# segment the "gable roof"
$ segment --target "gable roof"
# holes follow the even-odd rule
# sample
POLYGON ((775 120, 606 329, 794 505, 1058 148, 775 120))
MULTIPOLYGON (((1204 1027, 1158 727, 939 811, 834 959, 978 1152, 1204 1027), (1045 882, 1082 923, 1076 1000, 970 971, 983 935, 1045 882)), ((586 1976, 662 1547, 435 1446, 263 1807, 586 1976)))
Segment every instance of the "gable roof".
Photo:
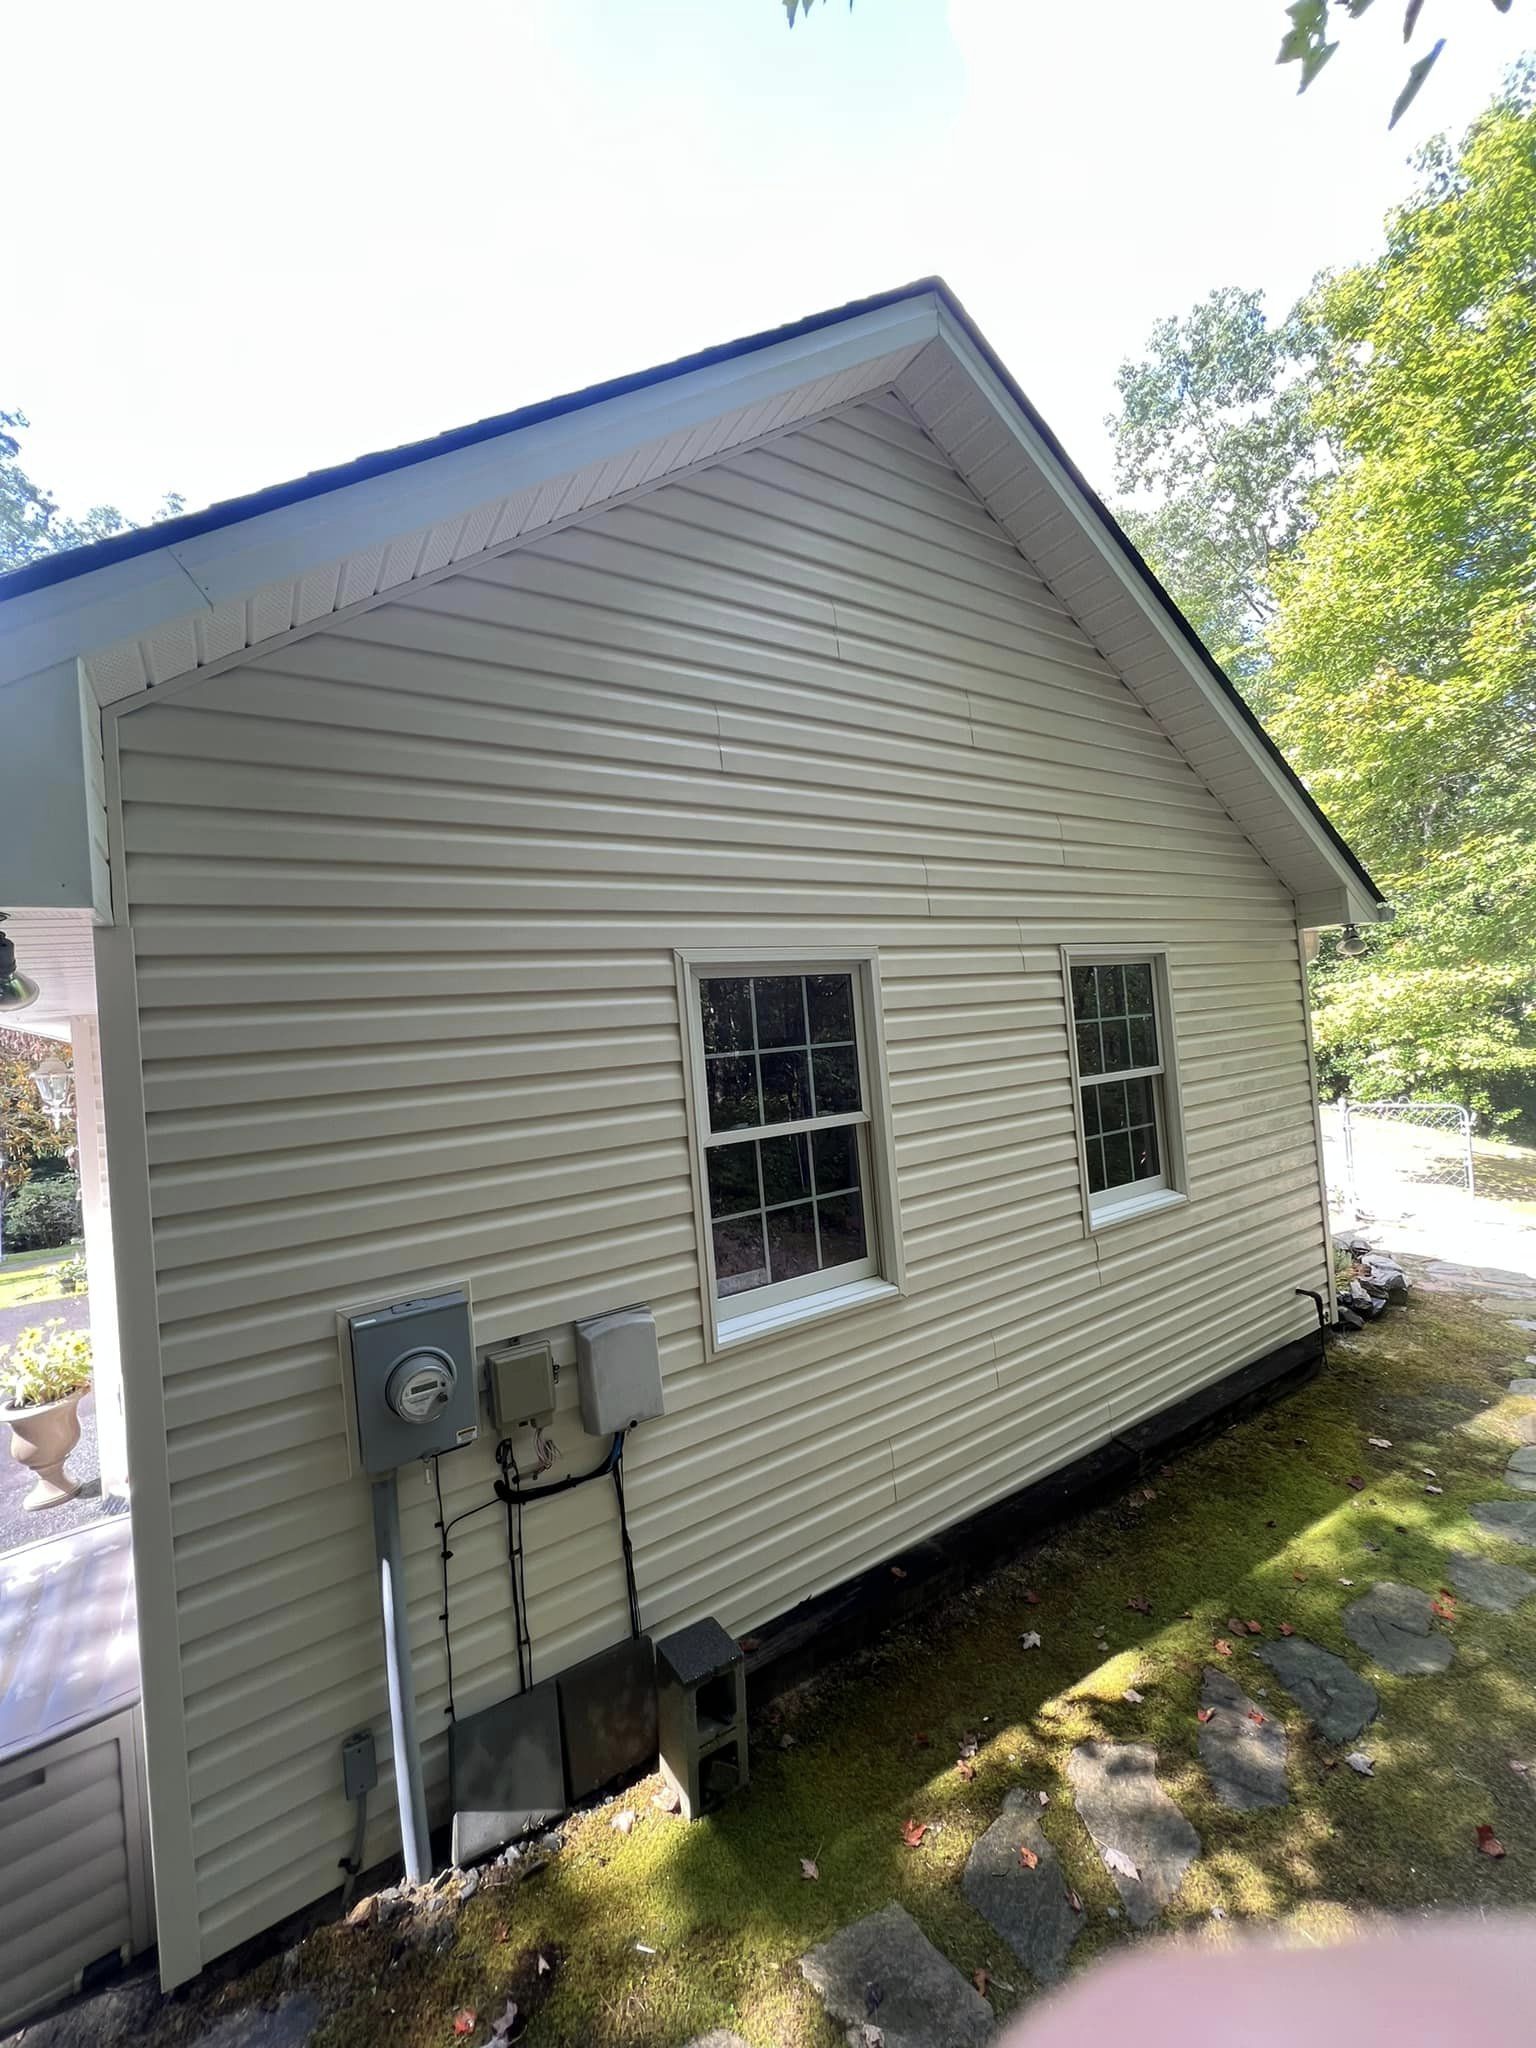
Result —
POLYGON ((1303 922, 1366 921, 1385 913, 1380 892, 946 284, 933 277, 756 335, 44 559, 0 577, 0 684, 64 659, 79 658, 100 702, 117 703, 179 677, 237 661, 249 650, 491 551, 501 551, 744 447, 888 390, 898 394, 1293 892, 1303 922))

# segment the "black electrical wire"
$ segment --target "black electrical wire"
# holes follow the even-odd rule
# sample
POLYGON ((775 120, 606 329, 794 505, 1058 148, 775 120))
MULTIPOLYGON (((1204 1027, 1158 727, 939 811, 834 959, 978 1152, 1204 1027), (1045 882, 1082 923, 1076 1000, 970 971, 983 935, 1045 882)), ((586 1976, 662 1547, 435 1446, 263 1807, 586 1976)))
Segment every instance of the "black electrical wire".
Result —
POLYGON ((448 1545, 448 1524, 446 1520, 440 1474, 440 1460, 434 1456, 432 1463, 438 1515, 437 1524, 440 1540, 440 1561, 442 1596, 442 1609, 439 1617, 443 1635, 447 1676, 447 1704, 444 1710, 450 1721, 456 1721, 456 1715, 449 1607, 449 1584, 448 1565, 453 1554, 448 1545))
POLYGON ((618 1441, 618 1454, 613 1463, 612 1473, 617 1503, 630 1618, 633 1637, 638 1638, 642 1632, 634 1565, 633 1550, 627 1519, 622 1472, 622 1436, 618 1441))
POLYGON ((496 1446, 496 1458, 503 1474, 494 1489, 505 1505, 508 1562, 520 1691, 526 1691, 532 1684, 532 1647, 526 1612, 526 1587, 523 1569, 522 1508, 522 1490, 513 1445, 509 1439, 504 1439, 496 1446))

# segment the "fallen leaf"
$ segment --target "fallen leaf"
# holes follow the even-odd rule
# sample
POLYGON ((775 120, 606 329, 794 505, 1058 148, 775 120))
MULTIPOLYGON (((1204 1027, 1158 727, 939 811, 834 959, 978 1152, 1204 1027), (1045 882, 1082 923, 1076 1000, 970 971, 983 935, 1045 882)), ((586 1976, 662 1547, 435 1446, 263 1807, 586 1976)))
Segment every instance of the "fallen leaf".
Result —
POLYGON ((1128 1610, 1149 1616, 1153 1609, 1150 1600, 1142 1596, 1137 1596, 1127 1600, 1126 1605, 1128 1610))
POLYGON ((1349 1489, 1355 1491, 1363 1490, 1366 1483, 1362 1476, 1352 1475, 1347 1479, 1346 1484, 1349 1489))
POLYGON ((973 1973, 973 1982, 978 1993, 983 1999, 988 1999, 991 1982, 991 1973, 984 1967, 978 1967, 973 1973))
POLYGON ((1224 1657, 1230 1657, 1232 1653, 1231 1643, 1225 1639, 1217 1638, 1214 1645, 1215 1653, 1224 1657))
POLYGON ((456 2036, 465 2036, 472 2032, 477 2024, 477 2012, 466 2007, 455 2014, 453 2020, 453 2030, 456 2036))
POLYGON ((1440 1598, 1432 1600, 1432 1611, 1437 1617, 1452 1622, 1456 1617, 1456 1613, 1454 1600, 1448 1602, 1440 1598))
POLYGON ((1083 1911, 1083 1904, 1081 1898, 1074 1889, 1069 1888, 1067 1892, 1067 1899, 1070 1909, 1075 1913, 1080 1915, 1083 1911))
POLYGON ((1256 1620, 1250 1620, 1246 1623, 1246 1630, 1249 1635, 1261 1635, 1263 1631, 1261 1623, 1256 1620))
POLYGON ((739 1646, 744 1654, 750 1654, 756 1651, 760 1646, 760 1639, 751 1635, 739 1638, 739 1646))
POLYGON ((907 1846, 915 1848, 921 1846, 927 1830, 928 1824, 909 1819, 902 1829, 902 1837, 907 1846))
POLYGON ((1036 1650, 1041 1647, 1041 1638, 1038 1632, 1032 1630, 1021 1635, 1020 1642, 1021 1648, 1025 1651, 1036 1650))
POLYGON ((900 1581, 905 1580, 908 1575, 905 1569, 896 1565, 890 1566, 890 1576, 894 1579, 900 1581))
POLYGON ((1227 1623, 1229 1631, 1235 1635, 1240 1635, 1246 1632, 1244 1622, 1237 1618, 1229 1616, 1227 1623))
POLYGON ((1035 1590, 1026 1590, 1023 1595, 1025 1605, 1036 1606, 1040 1603, 1040 1595, 1035 1590))
POLYGON ((373 1917, 376 1905, 375 1895, 369 1894, 358 1900, 346 1915, 345 1924, 350 1927, 357 1927, 367 1924, 373 1917))
MULTIPOLYGON (((653 1796, 652 1805, 664 1813, 675 1814, 679 1812, 681 1803, 679 1793, 671 1787, 665 1787, 653 1796)), ((782 1746, 792 1746, 794 1738, 786 1735, 782 1746)))
POLYGON ((1104 1863, 1109 1870, 1123 1875, 1133 1880, 1139 1880, 1139 1871, 1133 1860, 1116 1848, 1107 1848, 1102 1851, 1104 1863))
POLYGON ((926 1732, 918 1731, 913 1738, 915 1746, 922 1748, 930 1747, 931 1740, 930 1735, 926 1732))
POLYGON ((1267 1717, 1260 1711, 1253 1709, 1248 1712, 1247 1717, 1250 1721, 1256 1724, 1263 1724, 1267 1717))
POLYGON ((549 1973, 551 1967, 546 1957, 541 1952, 537 1959, 537 1974, 541 1975, 549 1973))
POLYGON ((1294 1635, 1295 1631, 1291 1624, 1282 1622, 1278 1627, 1278 1633, 1284 1637, 1290 1637, 1294 1635))
POLYGON ((1143 1703, 1144 1695, 1134 1687, 1128 1687, 1124 1691, 1122 1696, 1125 1702, 1135 1705, 1143 1703))
POLYGON ((611 1827, 622 1835, 627 1836, 634 1828, 637 1816, 633 1810, 623 1808, 612 1816, 611 1827))
POLYGON ((1022 1867, 1028 1870, 1034 1870, 1038 1865, 1039 1859, 1038 1854, 1026 1845, 1021 1844, 1018 1849, 1018 1858, 1022 1867))
POLYGON ((1356 1751, 1348 1755, 1344 1760, 1348 1766, 1362 1776, 1373 1776, 1374 1768, 1372 1760, 1362 1752, 1356 1751))
POLYGON ((802 1875, 805 1880, 814 1881, 819 1880, 819 1868, 817 1862, 810 1858, 801 1858, 801 1865, 802 1875))
POLYGON ((1392 1448, 1391 1440, 1375 1437, 1371 1437, 1366 1440, 1373 1447, 1383 1449, 1392 1448))
POLYGON ((1293 1571, 1292 1576, 1294 1582, 1299 1584, 1307 1582, 1307 1576, 1305 1573, 1293 1571))
POLYGON ((1494 1859, 1503 1858, 1507 1852, 1495 1833, 1491 1825, 1484 1823, 1476 1826, 1477 1847, 1480 1853, 1494 1859))
POLYGON ((1426 1495, 1438 1496, 1443 1494, 1443 1488, 1435 1484, 1427 1484, 1424 1489, 1426 1495))
POLYGON ((975 1765, 966 1758, 961 1756, 956 1765, 956 1771, 963 1781, 970 1782, 974 1780, 977 1774, 975 1765))
POLYGON ((1214 1718, 1215 1709, 1207 1707, 1199 1707, 1197 1711, 1197 1720, 1202 1724, 1207 1724, 1214 1718))
POLYGON ((1511 1770, 1523 1776, 1530 1773, 1532 1766, 1528 1761, 1510 1758, 1508 1762, 1511 1770))

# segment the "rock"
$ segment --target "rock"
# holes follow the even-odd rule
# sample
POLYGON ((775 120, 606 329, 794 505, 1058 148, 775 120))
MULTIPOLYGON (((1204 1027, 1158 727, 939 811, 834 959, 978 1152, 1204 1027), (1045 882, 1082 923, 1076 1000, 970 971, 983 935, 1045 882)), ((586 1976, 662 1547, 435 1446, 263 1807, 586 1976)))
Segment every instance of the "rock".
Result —
POLYGON ((1173 1898, 1189 1866, 1201 1852, 1200 1837, 1156 1778, 1156 1751, 1148 1744, 1090 1741, 1077 1745, 1069 1758, 1068 1773, 1079 1813, 1111 1873, 1131 1924, 1139 1928, 1149 1925, 1173 1898), (1134 1877, 1111 1861, 1112 1856, 1135 1867, 1134 1877))
POLYGON ((885 2048, 980 2048, 991 2039, 995 2021, 992 2009, 976 1990, 926 1938, 908 1913, 894 1902, 843 1929, 801 1958, 801 1973, 820 1997, 829 2014, 847 2029, 849 2043, 857 2043, 865 2021, 873 2021, 883 2036, 885 2048), (872 2009, 871 1994, 879 1992, 872 2009))
POLYGON ((1214 1794, 1223 1806, 1240 1811, 1279 1807, 1290 1803, 1286 1776, 1287 1738, 1282 1725, 1266 1716, 1256 1720, 1261 1711, 1229 1674, 1207 1667, 1202 1683, 1201 1706, 1212 1711, 1212 1718, 1200 1726, 1198 1740, 1201 1759, 1209 1775, 1214 1794))
POLYGON ((1470 1604, 1495 1612, 1511 1612, 1536 1590, 1536 1577, 1518 1567, 1497 1564, 1473 1554, 1450 1552, 1448 1563, 1448 1575, 1457 1592, 1470 1604))
POLYGON ((1536 1397, 1536 1377, 1521 1377, 1514 1378, 1509 1382, 1508 1391, 1513 1396, 1529 1398, 1536 1397))
POLYGON ((307 1994, 298 1993, 284 1998, 273 2008, 246 2007, 223 2017, 205 2032, 192 2038, 188 2048, 303 2048, 323 2017, 319 2004, 307 1994))
POLYGON ((1261 1645, 1256 1652, 1328 1742, 1337 1744, 1354 1739, 1378 1715, 1379 1701, 1374 1687, 1340 1658, 1304 1637, 1290 1637, 1261 1645))
POLYGON ((689 2043, 685 2044, 685 2048, 751 2048, 749 2044, 739 2035, 727 2030, 715 2029, 703 2035, 694 2037, 689 2043))
POLYGON ((1470 1510, 1472 1516, 1481 1526, 1512 1541, 1536 1548, 1536 1501, 1523 1500, 1516 1502, 1495 1502, 1475 1504, 1470 1510))
POLYGON ((1448 1638, 1433 1631, 1432 1596, 1415 1588, 1391 1582, 1380 1582, 1345 1609, 1340 1621, 1347 1635, 1378 1665, 1397 1676, 1428 1675, 1445 1670, 1454 1659, 1454 1646, 1448 1638))
POLYGON ((25 2048, 124 2048, 149 2032, 161 2004, 161 1993, 155 1972, 140 1970, 78 2000, 57 2013, 27 2025, 18 2039, 25 2041, 25 2048))
POLYGON ((1503 1474, 1505 1484, 1525 1493, 1536 1493, 1536 1445, 1525 1445, 1513 1453, 1503 1474))
POLYGON ((1006 1796, 1001 1814, 974 1845, 961 1884, 968 1901, 995 1927, 1039 1984, 1052 1985, 1061 1980, 1069 1950, 1082 1927, 1081 1915, 1072 1910, 1056 1853, 1040 1829, 1038 1800, 1033 1793, 1015 1789, 1006 1796), (1020 1862, 1019 1847, 1028 1848, 1038 1860, 1032 1870, 1020 1862))

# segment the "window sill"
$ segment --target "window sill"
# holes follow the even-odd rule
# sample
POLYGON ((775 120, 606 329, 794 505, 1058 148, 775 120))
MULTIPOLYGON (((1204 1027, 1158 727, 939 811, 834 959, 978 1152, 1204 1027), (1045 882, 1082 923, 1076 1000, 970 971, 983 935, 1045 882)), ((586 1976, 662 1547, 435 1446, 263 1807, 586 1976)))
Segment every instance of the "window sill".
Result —
POLYGON ((839 1288, 763 1308, 718 1325, 714 1347, 717 1353, 735 1350, 753 1342, 857 1309, 897 1299, 901 1290, 883 1277, 859 1280, 839 1288))
POLYGON ((1186 1204, 1189 1198, 1182 1190, 1164 1188, 1111 1203, 1095 1206, 1090 1210, 1089 1229, 1094 1233, 1121 1223, 1139 1219, 1186 1204))

